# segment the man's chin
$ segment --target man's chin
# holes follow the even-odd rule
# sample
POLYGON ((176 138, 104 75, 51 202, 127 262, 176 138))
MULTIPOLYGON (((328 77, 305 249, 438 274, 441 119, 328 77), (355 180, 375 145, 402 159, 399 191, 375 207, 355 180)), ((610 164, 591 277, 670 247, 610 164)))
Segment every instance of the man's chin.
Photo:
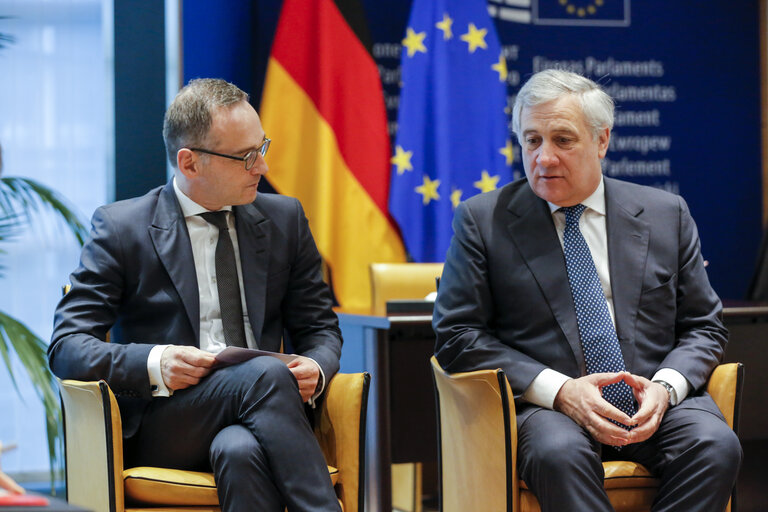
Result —
POLYGON ((246 193, 243 194, 243 202, 240 204, 248 204, 254 201, 258 194, 257 188, 258 184, 248 187, 246 193))
POLYGON ((544 181, 540 178, 532 188, 535 194, 539 197, 551 203, 561 206, 566 206, 560 203, 567 201, 569 194, 562 190, 562 183, 560 180, 548 179, 544 181))

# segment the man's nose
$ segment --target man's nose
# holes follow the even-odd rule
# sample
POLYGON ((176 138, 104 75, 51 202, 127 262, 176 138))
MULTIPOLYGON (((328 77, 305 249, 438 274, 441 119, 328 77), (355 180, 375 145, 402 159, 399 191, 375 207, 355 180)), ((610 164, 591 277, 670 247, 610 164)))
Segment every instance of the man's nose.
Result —
POLYGON ((545 168, 553 167, 557 165, 559 161, 552 145, 546 142, 543 142, 539 149, 539 153, 536 160, 539 165, 545 168))
POLYGON ((267 173, 269 169, 264 156, 259 153, 257 160, 253 167, 249 170, 252 173, 263 175, 267 173))

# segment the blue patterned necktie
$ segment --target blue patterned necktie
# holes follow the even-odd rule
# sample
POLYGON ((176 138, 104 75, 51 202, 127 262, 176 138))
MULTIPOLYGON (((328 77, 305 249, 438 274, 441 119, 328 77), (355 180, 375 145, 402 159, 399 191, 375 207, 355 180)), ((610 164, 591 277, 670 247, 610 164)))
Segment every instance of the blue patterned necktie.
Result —
MULTIPOLYGON (((569 282, 576 312, 579 334, 584 354, 588 374, 625 371, 625 366, 618 338, 589 248, 579 228, 579 220, 586 207, 581 204, 574 206, 561 208, 566 218, 566 226, 564 232, 564 251, 569 282)), ((603 387, 602 394, 607 401, 631 417, 636 411, 633 393, 629 385, 623 381, 603 387)), ((627 429, 632 428, 617 422, 613 422, 627 429)))

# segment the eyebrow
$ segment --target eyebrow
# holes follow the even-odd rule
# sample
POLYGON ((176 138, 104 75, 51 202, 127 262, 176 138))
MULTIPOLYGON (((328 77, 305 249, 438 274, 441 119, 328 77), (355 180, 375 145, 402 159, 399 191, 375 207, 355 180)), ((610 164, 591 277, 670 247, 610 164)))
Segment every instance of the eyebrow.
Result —
POLYGON ((247 148, 240 150, 236 151, 234 154, 246 153, 257 150, 263 144, 267 137, 266 138, 266 133, 265 133, 259 144, 255 146, 248 146, 247 148))

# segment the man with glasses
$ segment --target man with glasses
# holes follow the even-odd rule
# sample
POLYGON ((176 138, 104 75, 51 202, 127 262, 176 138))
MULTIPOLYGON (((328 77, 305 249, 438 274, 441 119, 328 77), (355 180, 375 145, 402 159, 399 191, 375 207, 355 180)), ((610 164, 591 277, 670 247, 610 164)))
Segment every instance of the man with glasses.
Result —
POLYGON ((192 80, 178 94, 166 112, 163 132, 168 156, 175 169, 173 180, 141 197, 101 207, 93 214, 91 240, 84 246, 79 267, 70 275, 71 290, 58 305, 49 357, 50 366, 58 377, 85 380, 105 379, 117 396, 122 415, 126 464, 214 471, 223 511, 336 511, 340 509, 322 455, 302 406, 313 403, 339 368, 341 337, 328 288, 322 280, 319 256, 299 201, 290 197, 256 193, 259 180, 268 170, 265 158, 270 144, 246 93, 223 80, 192 80), (288 363, 274 357, 259 357, 231 366, 216 369, 215 355, 230 346, 280 352, 284 335, 297 356, 288 363), (113 343, 104 343, 108 330, 113 329, 113 343))

